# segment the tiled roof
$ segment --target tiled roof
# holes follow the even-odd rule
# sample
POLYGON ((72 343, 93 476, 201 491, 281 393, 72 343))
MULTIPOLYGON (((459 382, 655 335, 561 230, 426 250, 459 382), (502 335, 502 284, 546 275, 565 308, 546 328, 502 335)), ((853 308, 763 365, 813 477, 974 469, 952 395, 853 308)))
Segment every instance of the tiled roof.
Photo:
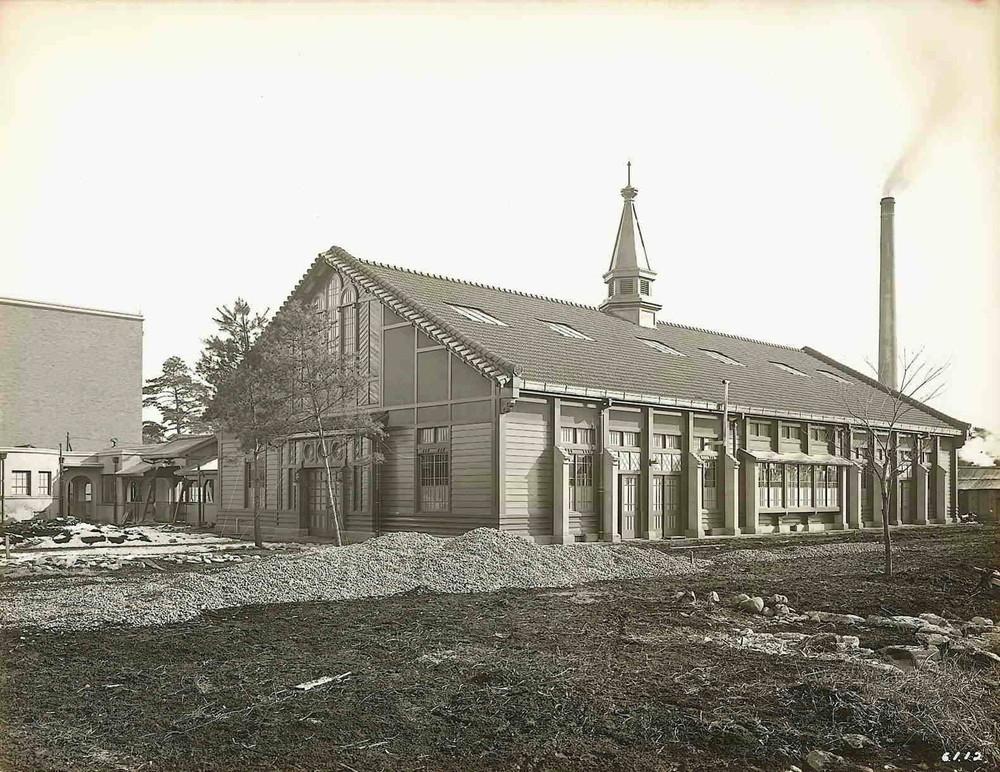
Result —
MULTIPOLYGON (((730 400, 735 409, 764 414, 806 414, 815 416, 848 417, 841 391, 872 393, 878 385, 863 376, 815 352, 677 324, 659 323, 655 329, 643 328, 608 315, 594 307, 355 259, 337 247, 326 253, 331 263, 368 279, 374 286, 419 309, 423 314, 513 370, 524 382, 637 395, 656 395, 681 403, 718 405, 722 398, 722 379, 730 379, 730 400), (452 304, 480 309, 502 321, 504 326, 475 322, 452 309, 452 304), (569 325, 593 340, 566 338, 549 328, 549 321, 569 325), (685 356, 655 352, 640 339, 658 340, 685 356), (746 366, 729 365, 708 355, 706 350, 722 353, 746 366), (809 376, 796 375, 774 366, 783 363, 809 376), (820 373, 823 369, 850 383, 848 387, 820 373)), ((955 430, 964 425, 931 409, 914 407, 903 420, 906 425, 955 430)))
POLYGON ((957 485, 960 490, 989 490, 993 489, 1000 490, 1000 467, 981 467, 958 465, 957 485))

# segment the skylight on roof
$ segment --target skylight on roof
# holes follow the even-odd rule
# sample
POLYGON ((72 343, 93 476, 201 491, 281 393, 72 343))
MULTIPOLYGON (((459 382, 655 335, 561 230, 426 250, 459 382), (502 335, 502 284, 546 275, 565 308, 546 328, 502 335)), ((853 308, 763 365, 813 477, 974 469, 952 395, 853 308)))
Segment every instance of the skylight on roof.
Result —
POLYGON ((701 349, 701 351, 710 357, 724 363, 731 365, 742 367, 747 367, 744 364, 720 352, 706 349, 701 349))
POLYGON ((791 374, 809 379, 809 375, 789 365, 779 362, 772 361, 771 364, 780 369, 791 374))
POLYGON ((451 304, 447 304, 451 309, 462 316, 474 321, 499 326, 507 326, 504 322, 479 309, 451 304))
POLYGON ((830 379, 845 385, 851 385, 851 382, 844 378, 834 373, 824 370, 818 370, 819 373, 830 379))
POLYGON ((674 348, 655 340, 640 338, 638 340, 657 351, 675 356, 681 357, 686 356, 674 348))
POLYGON ((594 340, 568 325, 562 323, 552 322, 545 322, 552 330, 565 337, 583 340, 594 340))

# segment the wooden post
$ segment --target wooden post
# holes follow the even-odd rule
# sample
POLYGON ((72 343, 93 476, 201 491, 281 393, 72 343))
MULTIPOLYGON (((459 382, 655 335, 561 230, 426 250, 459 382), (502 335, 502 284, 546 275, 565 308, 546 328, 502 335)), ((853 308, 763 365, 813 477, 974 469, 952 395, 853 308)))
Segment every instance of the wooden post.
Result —
POLYGON ((641 474, 640 479, 640 509, 641 525, 640 532, 643 538, 651 540, 660 540, 662 536, 662 519, 658 517, 654 519, 652 511, 655 496, 654 487, 654 476, 652 472, 653 440, 654 421, 653 412, 649 407, 644 407, 642 415, 642 449, 640 461, 641 474))
POLYGON ((570 530, 569 507, 569 467, 570 457, 561 449, 561 398, 553 398, 552 403, 552 415, 553 437, 552 452, 553 474, 553 518, 552 529, 554 542, 564 544, 571 543, 575 540, 570 530))

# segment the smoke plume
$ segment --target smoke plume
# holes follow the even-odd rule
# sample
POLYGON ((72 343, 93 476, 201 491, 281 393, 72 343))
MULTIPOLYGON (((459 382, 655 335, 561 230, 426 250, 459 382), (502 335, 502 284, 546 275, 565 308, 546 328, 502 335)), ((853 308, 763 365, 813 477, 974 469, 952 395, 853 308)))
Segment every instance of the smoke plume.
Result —
POLYGON ((959 451, 959 456, 962 461, 976 466, 987 467, 993 466, 1000 462, 1000 436, 985 429, 973 429, 973 435, 959 451))
POLYGON ((902 152, 895 162, 884 183, 883 196, 894 195, 907 187, 917 173, 935 136, 953 114, 959 101, 960 89, 960 80, 953 61, 945 53, 935 52, 926 47, 917 56, 923 63, 924 76, 919 80, 924 103, 919 113, 919 119, 902 152))

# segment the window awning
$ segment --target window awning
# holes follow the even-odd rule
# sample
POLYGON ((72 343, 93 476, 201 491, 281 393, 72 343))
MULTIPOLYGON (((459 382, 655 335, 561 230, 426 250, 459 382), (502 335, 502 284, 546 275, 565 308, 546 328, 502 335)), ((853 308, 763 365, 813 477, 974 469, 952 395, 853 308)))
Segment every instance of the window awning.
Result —
POLYGON ((771 451, 757 450, 745 450, 743 451, 758 461, 780 463, 792 463, 822 465, 852 466, 852 462, 848 459, 828 454, 808 454, 799 452, 785 453, 779 453, 771 451))

